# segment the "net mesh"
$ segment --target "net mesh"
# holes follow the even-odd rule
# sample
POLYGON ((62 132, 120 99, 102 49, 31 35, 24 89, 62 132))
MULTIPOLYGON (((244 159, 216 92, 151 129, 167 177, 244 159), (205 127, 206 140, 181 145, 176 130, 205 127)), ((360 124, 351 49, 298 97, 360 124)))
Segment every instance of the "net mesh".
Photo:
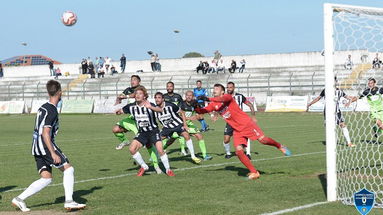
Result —
MULTIPOLYGON (((383 121, 383 108, 381 113, 371 112, 366 97, 360 99, 362 92, 367 88, 368 78, 376 78, 378 87, 382 86, 383 77, 382 64, 380 57, 380 53, 383 49, 383 13, 377 10, 369 9, 341 8, 335 8, 333 16, 335 58, 339 51, 352 51, 353 56, 345 55, 344 64, 340 64, 334 65, 334 71, 337 78, 337 82, 338 88, 342 90, 349 96, 356 96, 358 100, 349 106, 345 105, 349 100, 341 99, 338 104, 343 116, 336 117, 342 117, 350 133, 351 141, 356 147, 349 147, 341 127, 337 126, 336 136, 337 142, 336 150, 337 156, 337 196, 343 203, 351 205, 354 204, 353 194, 364 188, 375 193, 375 207, 383 208, 383 168, 382 164, 383 156, 383 137, 376 125, 376 120, 379 119, 383 121), (354 53, 358 53, 356 57, 354 53)), ((373 99, 382 99, 379 96, 373 99)))

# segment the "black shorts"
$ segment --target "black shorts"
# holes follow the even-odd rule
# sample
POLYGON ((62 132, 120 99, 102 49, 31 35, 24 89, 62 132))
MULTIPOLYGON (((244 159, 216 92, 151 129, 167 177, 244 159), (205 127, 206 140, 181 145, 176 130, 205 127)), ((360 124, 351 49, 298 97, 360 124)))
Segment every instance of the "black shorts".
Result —
POLYGON ((184 125, 180 125, 174 128, 163 128, 160 134, 162 138, 163 137, 165 138, 169 138, 174 134, 172 133, 177 133, 178 135, 182 135, 180 134, 186 131, 183 126, 184 125))
POLYGON ((63 167, 65 164, 69 163, 69 161, 67 157, 63 154, 61 150, 57 148, 56 153, 61 159, 61 161, 59 164, 55 164, 52 157, 50 152, 48 151, 50 150, 46 150, 46 155, 36 155, 34 156, 39 174, 43 171, 47 171, 51 173, 52 173, 52 167, 59 168, 63 167))
POLYGON ((145 132, 138 132, 134 139, 140 142, 142 145, 147 147, 148 148, 149 148, 156 143, 156 142, 161 141, 160 134, 159 130, 157 129, 154 130, 145 132))
POLYGON ((227 123, 224 131, 224 135, 233 136, 233 128, 228 124, 227 123))

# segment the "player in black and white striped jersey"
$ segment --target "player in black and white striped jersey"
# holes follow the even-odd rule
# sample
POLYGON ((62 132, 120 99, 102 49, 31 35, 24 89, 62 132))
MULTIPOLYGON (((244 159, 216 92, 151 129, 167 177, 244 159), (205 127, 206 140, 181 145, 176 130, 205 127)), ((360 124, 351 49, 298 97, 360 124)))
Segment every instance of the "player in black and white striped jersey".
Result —
POLYGON ((121 109, 116 111, 116 114, 124 114, 122 113, 131 114, 134 118, 138 128, 138 133, 135 137, 131 144, 129 145, 129 149, 132 155, 135 160, 141 167, 136 176, 143 176, 146 170, 150 169, 149 168, 143 159, 138 150, 144 146, 149 148, 153 145, 155 146, 160 156, 160 158, 166 170, 166 174, 169 176, 174 176, 173 172, 170 168, 170 166, 167 154, 163 150, 159 129, 156 121, 155 112, 162 112, 162 109, 158 107, 154 104, 147 101, 148 96, 147 91, 144 86, 140 86, 135 89, 135 102, 129 104, 125 106, 121 109))
MULTIPOLYGON (((183 119, 179 114, 181 109, 176 105, 170 102, 165 102, 164 95, 160 92, 156 92, 155 97, 156 105, 162 109, 162 112, 155 112, 156 116, 159 121, 163 126, 161 133, 162 139, 171 139, 173 134, 176 133, 180 136, 184 137, 186 141, 186 144, 189 150, 193 162, 197 164, 201 162, 201 160, 195 156, 194 148, 193 143, 189 134, 185 129, 187 127, 186 122, 186 118, 183 119)), ((173 143, 173 140, 169 141, 173 143)))
MULTIPOLYGON (((336 112, 336 122, 342 130, 344 136, 347 142, 347 146, 352 147, 353 147, 356 145, 351 142, 350 134, 344 119, 341 112, 339 103, 340 103, 342 97, 346 99, 351 100, 353 96, 349 96, 344 93, 344 91, 338 88, 336 88, 335 94, 336 102, 336 108, 335 106, 336 112)), ((323 89, 318 97, 316 98, 307 105, 307 109, 309 109, 309 107, 319 101, 323 98, 325 98, 325 89, 323 89)), ((325 117, 325 108, 324 110, 324 119, 325 117)), ((335 77, 335 81, 337 84, 337 80, 335 77)))
POLYGON ((67 158, 62 152, 55 142, 55 137, 59 128, 59 123, 57 105, 61 99, 62 92, 60 83, 54 80, 47 81, 46 87, 49 95, 49 101, 41 106, 38 110, 36 117, 32 146, 32 154, 34 157, 36 162, 38 173, 40 174, 41 178, 33 183, 21 194, 12 200, 12 204, 24 212, 30 211, 30 209, 26 207, 24 200, 40 191, 51 183, 52 179, 52 167, 60 169, 63 173, 63 183, 65 194, 65 199, 64 208, 68 210, 85 208, 86 204, 80 204, 74 201, 73 202, 74 174, 74 169, 67 158))
MULTIPOLYGON (((255 115, 255 112, 253 104, 247 100, 245 96, 239 93, 235 93, 235 84, 232 82, 228 82, 227 85, 227 93, 233 96, 234 99, 241 109, 242 110, 243 110, 243 106, 244 104, 248 106, 250 108, 252 116, 253 115, 255 115)), ((228 124, 227 123, 224 132, 224 137, 223 144, 226 154, 225 153, 225 158, 229 159, 231 157, 230 144, 231 137, 233 136, 233 128, 228 124)), ((248 140, 248 144, 246 148, 246 154, 251 160, 250 142, 249 138, 248 140)))

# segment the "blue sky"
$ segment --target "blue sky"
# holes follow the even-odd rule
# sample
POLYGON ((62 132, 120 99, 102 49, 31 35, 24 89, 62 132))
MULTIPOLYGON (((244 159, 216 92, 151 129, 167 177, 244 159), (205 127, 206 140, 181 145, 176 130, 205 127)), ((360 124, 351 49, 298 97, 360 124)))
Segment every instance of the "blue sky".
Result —
MULTIPOLYGON (((177 58, 190 51, 196 51, 210 57, 215 50, 220 50, 223 55, 255 54, 289 52, 320 51, 323 46, 323 3, 330 1, 316 0, 275 0, 271 1, 249 0, 193 0, 189 1, 173 0, 104 0, 25 0, 11 1, 1 1, 0 59, 4 59, 14 56, 28 54, 42 54, 62 62, 69 63, 79 62, 83 57, 107 56, 117 59, 123 53, 130 59, 144 59, 148 58, 146 51, 151 50, 158 52, 161 58, 177 58), (60 23, 61 13, 67 10, 74 11, 79 17, 78 23, 72 27, 67 27, 60 23), (175 28, 181 30, 179 34, 172 33, 175 28), (28 46, 22 46, 21 42, 27 42, 28 46)), ((331 3, 337 3, 379 7, 383 7, 383 0, 338 0, 331 3)))

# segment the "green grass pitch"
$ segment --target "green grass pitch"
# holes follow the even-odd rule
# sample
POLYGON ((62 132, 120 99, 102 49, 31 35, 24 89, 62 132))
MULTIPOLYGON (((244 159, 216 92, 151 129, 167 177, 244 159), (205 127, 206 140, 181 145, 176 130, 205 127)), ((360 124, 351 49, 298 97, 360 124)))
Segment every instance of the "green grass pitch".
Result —
MULTIPOLYGON (((258 123, 267 135, 279 141, 289 147, 293 153, 293 157, 284 157, 281 152, 272 147, 253 142, 252 147, 252 159, 256 167, 261 173, 261 179, 254 181, 245 180, 247 171, 237 158, 225 159, 223 155, 222 139, 224 123, 221 119, 215 123, 208 121, 212 130, 204 134, 209 154, 213 156, 213 160, 197 165, 192 163, 189 157, 180 157, 178 142, 168 149, 171 167, 175 170, 176 177, 170 178, 165 175, 148 174, 143 177, 136 177, 137 167, 133 165, 133 161, 127 149, 117 152, 114 148, 118 141, 111 132, 111 127, 122 117, 113 115, 60 115, 60 129, 57 139, 57 143, 68 157, 75 168, 76 183, 74 197, 75 201, 88 204, 86 209, 75 214, 259 214, 291 208, 313 203, 325 201, 325 154, 323 116, 319 113, 257 113, 258 123)), ((11 199, 20 193, 20 189, 27 187, 30 183, 39 178, 33 157, 30 153, 34 115, 10 115, 0 117, 0 213, 11 214, 14 210, 10 203, 11 199)), ((63 212, 64 191, 61 185, 62 175, 58 170, 54 170, 53 186, 48 187, 26 201, 31 210, 58 214, 63 212)), ((293 212, 288 214, 359 214, 354 207, 335 202, 293 212)), ((370 214, 383 214, 383 209, 373 209, 370 214)), ((144 149, 140 151, 147 161, 147 153, 144 149)), ((195 140, 195 151, 200 152, 195 140)))

